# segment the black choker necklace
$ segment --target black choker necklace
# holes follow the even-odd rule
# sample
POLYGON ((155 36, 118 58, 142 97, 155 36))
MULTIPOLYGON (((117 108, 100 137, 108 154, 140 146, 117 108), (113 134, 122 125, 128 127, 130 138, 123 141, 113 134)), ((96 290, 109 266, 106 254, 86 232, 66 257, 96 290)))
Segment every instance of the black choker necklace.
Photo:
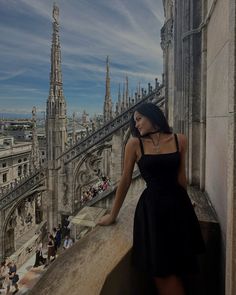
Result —
POLYGON ((141 136, 142 137, 148 136, 152 134, 155 134, 160 132, 160 129, 150 132, 147 133, 141 136))
POLYGON ((156 130, 152 132, 147 133, 148 135, 158 133, 160 132, 160 129, 156 130))

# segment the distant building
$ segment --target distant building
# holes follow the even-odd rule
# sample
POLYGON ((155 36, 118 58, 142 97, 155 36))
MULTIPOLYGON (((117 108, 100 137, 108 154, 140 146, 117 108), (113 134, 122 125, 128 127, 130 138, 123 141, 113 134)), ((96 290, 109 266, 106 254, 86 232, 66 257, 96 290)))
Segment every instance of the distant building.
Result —
POLYGON ((8 136, 12 136, 18 141, 24 141, 31 140, 32 138, 32 121, 28 120, 23 120, 25 121, 19 120, 1 120, 0 123, 0 128, 2 133, 8 136))
POLYGON ((32 130, 24 129, 25 128, 22 128, 18 129, 8 129, 6 132, 7 136, 12 136, 18 141, 24 141, 31 140, 32 138, 32 130))
POLYGON ((31 128, 32 124, 33 123, 29 120, 0 120, 0 125, 2 129, 2 127, 5 128, 9 128, 7 127, 16 128, 23 128, 28 129, 26 128, 31 128))
POLYGON ((88 117, 88 112, 87 114, 85 110, 84 109, 82 116, 82 125, 84 125, 88 124, 89 120, 88 117))
POLYGON ((0 137, 0 187, 2 188, 8 186, 25 175, 29 173, 31 146, 32 146, 31 142, 21 142, 16 143, 13 137, 8 136, 6 137, 0 137))

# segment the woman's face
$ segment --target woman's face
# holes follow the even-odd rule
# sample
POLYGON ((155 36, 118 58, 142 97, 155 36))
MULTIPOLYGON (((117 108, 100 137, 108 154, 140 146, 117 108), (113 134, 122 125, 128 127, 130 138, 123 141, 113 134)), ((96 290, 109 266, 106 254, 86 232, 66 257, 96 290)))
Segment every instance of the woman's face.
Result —
POLYGON ((134 116, 135 126, 138 130, 141 136, 142 136, 150 132, 152 132, 156 130, 153 126, 150 120, 146 117, 139 113, 140 112, 135 111, 134 116))

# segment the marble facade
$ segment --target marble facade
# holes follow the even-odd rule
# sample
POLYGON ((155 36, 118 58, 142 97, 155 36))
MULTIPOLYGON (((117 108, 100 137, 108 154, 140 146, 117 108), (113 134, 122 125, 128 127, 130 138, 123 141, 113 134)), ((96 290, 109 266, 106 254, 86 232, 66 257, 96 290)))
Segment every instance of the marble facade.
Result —
POLYGON ((221 226, 222 244, 222 291, 225 287, 225 294, 230 295, 236 293, 236 225, 235 154, 236 141, 235 134, 235 104, 236 100, 235 91, 235 34, 236 30, 235 17, 235 1, 227 0, 196 0, 177 1, 164 0, 165 22, 162 31, 162 46, 164 53, 164 73, 168 97, 169 118, 173 125, 175 131, 185 133, 188 138, 187 172, 190 185, 196 186, 201 190, 206 192, 216 212, 221 226), (167 23, 173 23, 170 34, 167 23), (171 78, 174 72, 174 79, 171 78))

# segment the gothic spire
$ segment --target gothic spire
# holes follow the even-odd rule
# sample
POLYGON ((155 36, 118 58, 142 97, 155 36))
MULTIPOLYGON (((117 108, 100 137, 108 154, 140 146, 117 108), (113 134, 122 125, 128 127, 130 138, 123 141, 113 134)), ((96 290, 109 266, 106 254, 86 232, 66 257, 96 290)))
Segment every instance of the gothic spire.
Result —
POLYGON ((73 146, 76 142, 76 114, 77 113, 73 112, 73 126, 72 141, 73 146))
POLYGON ((126 82, 125 97, 125 107, 128 108, 129 106, 129 101, 128 103, 129 95, 128 81, 128 77, 126 74, 126 82))
POLYGON ((126 109, 125 98, 125 83, 123 83, 123 88, 122 101, 122 112, 126 109))
POLYGON ((118 93, 118 103, 121 103, 121 95, 120 84, 119 82, 118 93))
POLYGON ((140 98, 141 96, 141 84, 139 80, 137 88, 138 97, 140 98))
POLYGON ((54 160, 59 157, 66 147, 67 143, 67 129, 66 106, 66 102, 63 93, 62 73, 61 66, 61 51, 59 33, 59 10, 58 6, 54 2, 52 16, 53 20, 52 24, 53 30, 52 36, 51 57, 50 83, 49 94, 47 102, 46 132, 47 142, 47 157, 49 162, 50 168, 55 166, 54 160))
POLYGON ((66 106, 65 99, 63 93, 62 73, 61 68, 61 51, 59 33, 59 9, 58 7, 54 2, 52 15, 53 19, 53 25, 52 23, 53 29, 52 39, 51 54, 51 61, 50 84, 50 88, 49 93, 48 102, 54 102, 58 101, 59 105, 58 106, 60 107, 56 107, 52 105, 49 108, 49 114, 47 114, 52 116, 56 115, 63 116, 66 114, 66 106))
POLYGON ((109 56, 107 56, 106 63, 106 92, 105 96, 106 98, 110 98, 110 76, 109 61, 109 56))
POLYGON ((30 164, 32 169, 34 170, 38 168, 40 163, 39 154, 39 146, 37 134, 36 123, 36 109, 35 105, 32 109, 32 145, 30 159, 30 164))
POLYGON ((109 56, 107 56, 106 63, 106 88, 105 92, 104 109, 104 122, 106 122, 112 119, 112 101, 110 91, 110 77, 109 60, 109 56))

